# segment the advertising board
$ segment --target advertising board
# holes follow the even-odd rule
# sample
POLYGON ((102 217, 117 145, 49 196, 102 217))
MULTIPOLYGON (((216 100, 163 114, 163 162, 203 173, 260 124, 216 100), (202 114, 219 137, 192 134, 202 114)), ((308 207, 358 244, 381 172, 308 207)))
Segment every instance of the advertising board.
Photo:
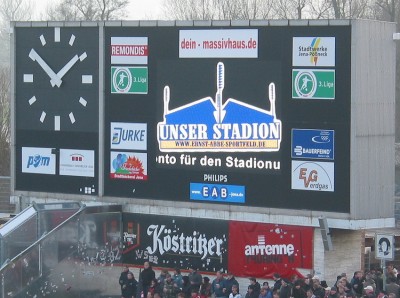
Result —
POLYGON ((96 195, 101 192, 104 196, 187 202, 195 204, 210 203, 275 208, 350 212, 350 86, 351 26, 341 26, 98 26, 93 26, 17 27, 15 31, 15 48, 16 190, 96 195), (27 151, 23 148, 48 148, 54 156, 54 168, 50 171, 25 169, 27 151), (67 154, 85 153, 85 160, 69 161, 67 154))
MULTIPOLYGON (((105 131, 110 131, 118 121, 134 127, 146 123, 147 148, 132 148, 130 152, 147 154, 147 180, 110 179, 113 167, 105 167, 104 193, 108 195, 199 203, 205 202, 251 206, 348 212, 350 207, 349 189, 350 91, 350 26, 292 27, 281 26, 252 27, 181 27, 129 27, 105 27, 105 82, 120 82, 125 85, 146 81, 147 93, 117 94, 112 83, 105 86, 105 131), (130 79, 125 75, 115 78, 114 56, 111 50, 114 40, 122 38, 146 41, 146 60, 124 62, 124 67, 145 67, 148 71, 146 77, 139 75, 130 79)), ((113 145, 105 147, 105 159, 120 151, 113 145)), ((107 134, 103 143, 109 144, 114 136, 107 134)), ((121 148, 120 152, 124 154, 130 151, 121 148)), ((107 159, 105 164, 113 165, 107 159)))

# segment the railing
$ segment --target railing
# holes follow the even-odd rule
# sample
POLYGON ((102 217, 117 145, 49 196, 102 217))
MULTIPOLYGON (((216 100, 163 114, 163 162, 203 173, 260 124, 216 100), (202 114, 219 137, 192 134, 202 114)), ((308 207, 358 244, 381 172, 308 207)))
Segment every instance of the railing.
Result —
POLYGON ((80 278, 83 271, 88 272, 87 267, 99 267, 119 261, 120 255, 121 224, 122 218, 121 206, 106 206, 102 207, 86 207, 81 209, 65 221, 39 239, 11 260, 7 261, 0 269, 0 297, 87 297, 87 293, 92 293, 96 298, 106 293, 106 289, 87 283, 80 278))

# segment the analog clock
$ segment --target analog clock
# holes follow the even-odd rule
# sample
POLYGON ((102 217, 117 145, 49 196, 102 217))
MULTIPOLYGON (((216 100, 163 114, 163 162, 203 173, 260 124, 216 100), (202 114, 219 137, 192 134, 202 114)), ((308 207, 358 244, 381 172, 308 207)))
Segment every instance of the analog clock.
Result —
POLYGON ((17 28, 17 38, 18 50, 16 54, 16 117, 17 129, 60 131, 81 131, 94 132, 98 131, 98 63, 99 59, 98 48, 98 27, 47 27, 41 28, 17 28))

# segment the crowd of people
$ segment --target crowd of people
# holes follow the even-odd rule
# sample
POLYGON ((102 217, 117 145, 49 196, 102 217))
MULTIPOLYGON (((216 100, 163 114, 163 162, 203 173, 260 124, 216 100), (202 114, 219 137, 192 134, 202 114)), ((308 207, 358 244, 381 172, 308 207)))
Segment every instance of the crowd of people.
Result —
POLYGON ((346 273, 339 274, 335 283, 331 285, 317 276, 309 275, 302 277, 295 275, 290 278, 282 278, 277 272, 273 276, 273 281, 271 285, 266 280, 261 286, 255 277, 249 278, 249 284, 246 289, 246 293, 240 294, 239 284, 232 273, 223 274, 222 272, 217 271, 213 280, 206 276, 202 276, 196 269, 191 269, 188 275, 182 275, 178 267, 172 274, 163 269, 157 278, 149 262, 145 262, 144 267, 140 274, 138 282, 128 267, 124 267, 119 280, 122 298, 249 298, 400 298, 400 274, 393 265, 388 266, 384 274, 382 270, 357 271, 349 278, 346 273))

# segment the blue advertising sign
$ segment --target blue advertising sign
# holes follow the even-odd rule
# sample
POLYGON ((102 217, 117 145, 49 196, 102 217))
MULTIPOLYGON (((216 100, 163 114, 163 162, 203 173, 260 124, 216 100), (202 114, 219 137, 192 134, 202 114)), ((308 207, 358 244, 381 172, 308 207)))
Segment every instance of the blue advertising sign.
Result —
POLYGON ((190 183, 190 199, 193 200, 205 201, 220 202, 241 203, 245 203, 245 186, 233 185, 212 184, 196 183, 190 183))
POLYGON ((305 129, 292 129, 292 140, 291 157, 294 158, 321 159, 325 159, 334 160, 334 130, 305 129))

